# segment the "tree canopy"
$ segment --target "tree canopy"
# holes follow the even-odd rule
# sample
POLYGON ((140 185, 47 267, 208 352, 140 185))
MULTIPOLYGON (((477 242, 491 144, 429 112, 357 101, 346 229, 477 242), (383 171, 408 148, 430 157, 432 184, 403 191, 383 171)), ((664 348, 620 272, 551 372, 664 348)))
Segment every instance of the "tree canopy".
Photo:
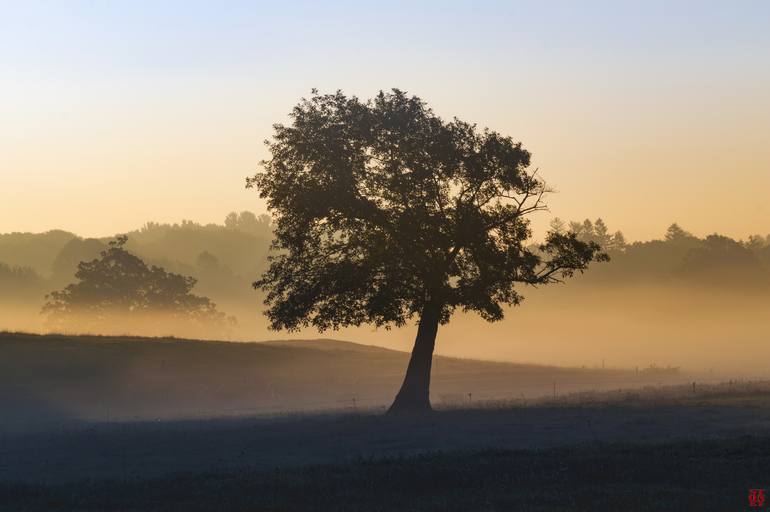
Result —
POLYGON ((291 113, 292 125, 275 124, 275 136, 268 144, 273 158, 262 162, 264 170, 249 180, 276 216, 274 248, 279 251, 267 272, 254 285, 267 291, 268 314, 274 328, 295 329, 306 324, 322 329, 358 324, 399 325, 420 312, 427 301, 439 304, 441 322, 446 322, 456 308, 477 313, 489 321, 504 318, 503 305, 518 304, 522 298, 515 284, 538 285, 556 282, 586 268, 590 260, 605 259, 597 243, 580 241, 574 233, 551 232, 534 251, 525 244, 532 234, 527 215, 546 209, 543 199, 549 189, 535 171, 529 171, 530 153, 510 138, 456 119, 445 123, 420 99, 395 89, 366 102, 340 92, 303 99, 291 113))
POLYGON ((80 262, 75 276, 76 282, 46 296, 46 302, 43 311, 54 326, 67 326, 68 322, 75 319, 80 323, 84 319, 91 325, 105 324, 120 318, 154 315, 167 319, 172 318, 195 321, 205 324, 224 324, 225 317, 208 298, 191 294, 196 282, 194 278, 171 273, 158 266, 149 266, 138 257, 125 250, 127 236, 118 236, 95 260, 80 262))
MULTIPOLYGON (((574 232, 578 239, 587 242, 592 242, 597 244, 604 250, 614 252, 623 250, 626 246, 626 241, 622 232, 617 231, 613 234, 610 233, 608 227, 601 217, 593 222, 586 218, 582 223, 573 221, 569 223, 569 231, 574 232)), ((551 228, 561 232, 564 230, 564 224, 560 219, 556 218, 551 222, 551 228)))

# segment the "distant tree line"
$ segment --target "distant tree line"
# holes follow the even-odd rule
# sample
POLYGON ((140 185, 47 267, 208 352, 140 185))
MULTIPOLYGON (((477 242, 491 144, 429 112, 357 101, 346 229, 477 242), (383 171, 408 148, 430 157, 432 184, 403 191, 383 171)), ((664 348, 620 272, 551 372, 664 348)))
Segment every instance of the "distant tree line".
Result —
POLYGON ((614 251, 621 250, 626 247, 625 237, 621 231, 611 233, 604 221, 600 218, 593 222, 587 219, 582 222, 571 221, 567 227, 564 222, 559 218, 555 218, 551 223, 551 228, 558 232, 563 232, 567 231, 575 233, 580 240, 597 243, 606 251, 614 251))
MULTIPOLYGON (((246 211, 227 215, 223 224, 201 224, 190 221, 172 224, 148 223, 139 229, 128 233, 126 248, 149 264, 159 266, 176 273, 193 276, 198 280, 198 289, 205 293, 241 300, 254 299, 250 284, 266 265, 267 250, 272 239, 272 230, 269 217, 246 211)), ((65 231, 55 230, 44 233, 16 233, 0 234, 0 301, 8 302, 36 298, 38 307, 44 295, 52 290, 61 288, 73 282, 80 262, 92 260, 108 247, 110 238, 83 238, 65 231)))
MULTIPOLYGON (((67 309, 62 301, 57 308, 50 303, 53 296, 78 282, 79 265, 99 259, 102 252, 109 248, 110 238, 83 238, 65 231, 57 230, 39 234, 27 233, 0 234, 0 312, 6 327, 41 328, 45 326, 62 330, 164 335, 172 333, 194 337, 224 337, 235 331, 234 317, 198 314, 195 320, 180 314, 164 310, 157 317, 174 318, 160 326, 147 310, 161 311, 163 305, 156 301, 149 301, 144 313, 120 316, 124 320, 143 317, 142 321, 135 321, 130 324, 113 322, 111 330, 104 327, 109 321, 105 319, 86 319, 84 315, 61 314, 67 309), (44 315, 40 314, 47 295, 49 304, 44 315)), ((250 212, 230 213, 221 224, 202 224, 190 221, 172 224, 150 223, 129 233, 123 249, 141 260, 148 269, 156 267, 167 273, 194 280, 194 295, 218 304, 225 311, 255 322, 246 316, 259 302, 250 284, 267 264, 267 253, 273 235, 269 217, 250 212)))
POLYGON ((700 238, 687 231, 676 223, 671 224, 661 239, 628 243, 621 231, 612 232, 600 217, 594 221, 588 220, 566 223, 556 218, 552 223, 552 228, 574 232, 581 240, 597 242, 613 257, 610 264, 596 267, 587 272, 585 280, 590 283, 600 281, 615 283, 637 280, 681 280, 691 284, 764 288, 770 287, 770 236, 753 235, 746 240, 737 240, 718 234, 713 234, 700 238))
MULTIPOLYGON (((631 282, 677 282, 724 287, 744 287, 770 290, 770 236, 754 235, 745 240, 736 240, 716 233, 700 239, 674 222, 659 238, 647 241, 628 242, 621 231, 609 227, 603 219, 566 222, 556 218, 551 224, 552 230, 575 233, 582 241, 595 242, 611 255, 611 263, 594 266, 579 280, 581 284, 610 285, 631 282)), ((166 271, 196 278, 196 291, 218 302, 255 303, 250 283, 266 268, 268 249, 273 237, 269 216, 246 212, 227 214, 222 224, 201 224, 189 221, 173 224, 148 223, 139 229, 129 233, 125 248, 150 265, 163 267, 166 271)), ((41 234, 23 233, 0 234, 0 303, 26 304, 38 311, 47 293, 61 289, 74 282, 79 263, 96 259, 108 246, 110 239, 82 238, 59 229, 41 234)))

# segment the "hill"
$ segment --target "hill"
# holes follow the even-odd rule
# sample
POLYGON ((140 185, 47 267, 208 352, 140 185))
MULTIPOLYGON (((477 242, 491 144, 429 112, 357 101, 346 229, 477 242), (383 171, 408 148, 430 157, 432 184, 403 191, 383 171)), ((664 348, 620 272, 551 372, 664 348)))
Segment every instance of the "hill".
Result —
MULTIPOLYGON (((28 428, 66 419, 102 420, 192 418, 273 413, 290 411, 384 407, 391 401, 401 381, 408 358, 408 353, 330 339, 244 343, 149 338, 46 335, 0 333, 0 408, 14 413, 2 415, 0 426, 28 428)), ((677 373, 552 367, 458 359, 438 356, 434 362, 433 401, 438 406, 457 405, 479 400, 500 399, 526 400, 545 395, 585 390, 616 388, 683 380, 677 373)))

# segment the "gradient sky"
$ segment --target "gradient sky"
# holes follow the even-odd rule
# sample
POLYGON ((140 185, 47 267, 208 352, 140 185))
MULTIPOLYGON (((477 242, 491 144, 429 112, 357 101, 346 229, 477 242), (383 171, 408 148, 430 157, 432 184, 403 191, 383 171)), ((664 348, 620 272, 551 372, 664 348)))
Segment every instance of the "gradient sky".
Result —
POLYGON ((84 235, 108 235, 133 229, 150 220, 218 222, 231 210, 265 211, 255 192, 244 190, 244 181, 266 154, 262 141, 300 98, 315 87, 326 93, 338 89, 367 98, 384 88, 398 87, 425 98, 442 117, 457 116, 515 137, 531 150, 542 175, 560 192, 549 199, 553 214, 569 220, 600 216, 634 240, 660 236, 673 220, 700 235, 716 231, 737 237, 770 230, 770 1, 450 2, 46 2, 0 2, 0 232, 63 228, 84 235))

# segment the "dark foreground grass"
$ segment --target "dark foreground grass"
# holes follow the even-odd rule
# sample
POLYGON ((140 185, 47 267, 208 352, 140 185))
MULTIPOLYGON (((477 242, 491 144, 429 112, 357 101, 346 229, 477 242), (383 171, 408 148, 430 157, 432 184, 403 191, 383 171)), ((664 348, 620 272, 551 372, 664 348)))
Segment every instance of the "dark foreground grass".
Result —
POLYGON ((5 510, 34 511, 209 511, 301 510, 306 511, 530 511, 563 510, 659 511, 748 510, 748 489, 770 487, 770 437, 744 437, 730 440, 691 441, 653 445, 602 445, 536 450, 495 450, 435 453, 409 457, 358 461, 353 463, 256 472, 248 470, 224 473, 181 474, 152 480, 86 482, 54 486, 0 485, 0 506, 5 510))

